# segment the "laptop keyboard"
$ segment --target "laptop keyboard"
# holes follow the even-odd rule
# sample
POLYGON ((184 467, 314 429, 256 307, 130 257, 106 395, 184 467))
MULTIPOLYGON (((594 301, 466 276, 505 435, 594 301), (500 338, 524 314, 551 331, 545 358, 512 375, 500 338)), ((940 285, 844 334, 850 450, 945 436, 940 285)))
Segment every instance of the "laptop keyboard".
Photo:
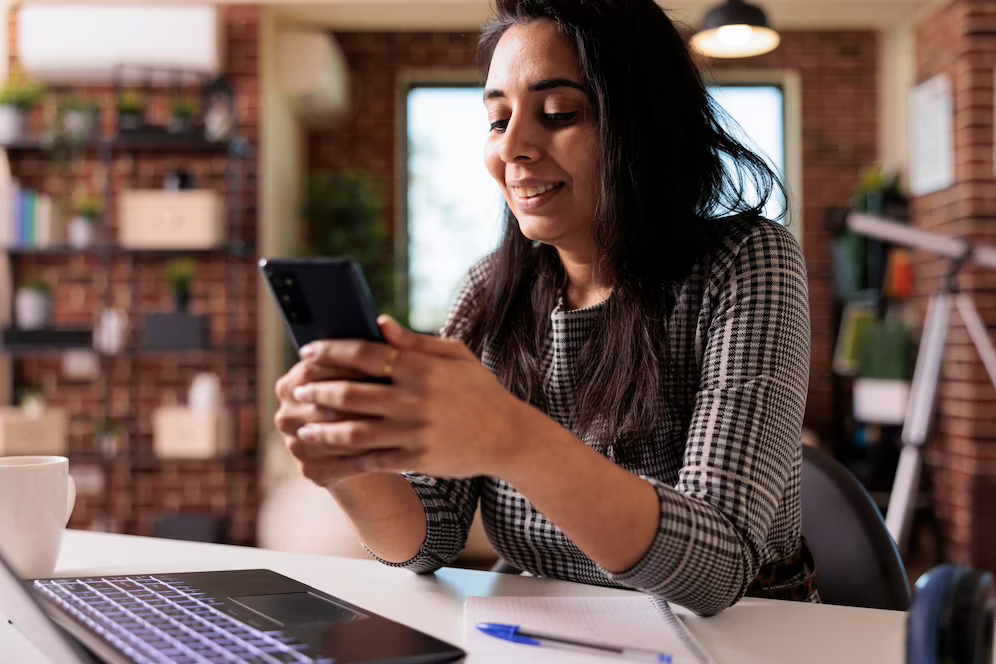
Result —
POLYGON ((311 658, 305 653, 309 647, 277 631, 260 631, 218 610, 224 603, 178 581, 152 576, 129 576, 94 579, 63 579, 35 581, 34 588, 69 614, 93 630, 139 664, 301 663, 332 664, 332 660, 311 658))

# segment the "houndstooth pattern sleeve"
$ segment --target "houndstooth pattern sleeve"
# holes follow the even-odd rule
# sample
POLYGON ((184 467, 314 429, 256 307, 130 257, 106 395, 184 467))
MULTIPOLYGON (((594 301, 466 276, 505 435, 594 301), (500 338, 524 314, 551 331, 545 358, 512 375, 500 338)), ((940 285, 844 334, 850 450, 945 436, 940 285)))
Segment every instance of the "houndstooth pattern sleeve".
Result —
POLYGON ((705 615, 715 614, 739 600, 756 576, 771 527, 801 453, 800 438, 809 380, 810 322, 805 265, 796 240, 782 227, 766 222, 755 227, 736 247, 728 247, 733 256, 725 283, 711 278, 717 289, 702 358, 700 380, 677 484, 673 487, 657 479, 644 477, 656 487, 661 503, 661 522, 656 538, 643 559, 626 572, 615 574, 602 570, 614 582, 664 598, 705 615))
MULTIPOLYGON (((477 478, 455 480, 438 478, 412 473, 403 473, 419 497, 426 515, 427 525, 426 538, 415 557, 402 563, 393 563, 386 561, 367 549, 374 558, 387 565, 405 568, 417 573, 431 573, 454 562, 464 548, 479 500, 481 489, 481 480, 477 478)), ((475 304, 474 295, 485 275, 485 259, 470 271, 451 311, 449 318, 440 332, 441 337, 462 338, 469 307, 475 304)))

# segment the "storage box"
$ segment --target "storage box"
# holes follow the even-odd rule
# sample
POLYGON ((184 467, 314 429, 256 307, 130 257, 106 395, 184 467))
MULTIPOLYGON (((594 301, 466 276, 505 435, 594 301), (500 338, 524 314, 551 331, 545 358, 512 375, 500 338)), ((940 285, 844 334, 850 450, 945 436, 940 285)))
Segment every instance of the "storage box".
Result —
POLYGON ((911 384, 905 381, 859 378, 854 381, 852 397, 854 417, 860 422, 887 425, 898 425, 904 423, 910 392, 911 384))
POLYGON ((37 413, 29 413, 20 408, 4 407, 0 409, 0 455, 8 456, 21 455, 47 455, 64 456, 67 450, 68 415, 65 410, 54 408, 47 408, 37 413))
POLYGON ((210 330, 209 321, 206 316, 181 313, 153 313, 145 315, 143 327, 142 346, 147 349, 154 350, 190 350, 205 349, 210 347, 210 330))
POLYGON ((164 459, 195 459, 202 460, 215 458, 226 455, 232 448, 231 414, 225 409, 211 410, 197 410, 179 406, 157 408, 153 414, 154 448, 157 456, 164 459))
POLYGON ((165 190, 129 190, 122 192, 119 198, 119 226, 118 243, 124 247, 136 249, 205 249, 219 246, 225 242, 224 221, 224 206, 219 194, 210 190, 169 191, 165 190))

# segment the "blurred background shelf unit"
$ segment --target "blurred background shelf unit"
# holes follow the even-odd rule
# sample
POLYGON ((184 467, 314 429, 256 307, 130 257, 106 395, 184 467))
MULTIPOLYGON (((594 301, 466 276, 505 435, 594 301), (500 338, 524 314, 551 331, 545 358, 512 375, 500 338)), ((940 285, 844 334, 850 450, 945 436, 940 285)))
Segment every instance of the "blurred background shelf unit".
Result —
POLYGON ((15 291, 34 281, 50 286, 51 320, 39 330, 18 329, 15 316, 0 338, 0 351, 12 360, 15 399, 31 392, 47 405, 70 414, 65 447, 80 489, 71 527, 254 544, 257 505, 256 320, 256 181, 255 126, 247 137, 234 122, 235 87, 228 83, 233 123, 224 136, 208 140, 199 111, 191 110, 188 126, 171 128, 180 99, 200 99, 216 80, 153 87, 133 84, 49 91, 56 104, 83 98, 98 120, 95 136, 67 146, 51 128, 62 112, 33 113, 32 136, 5 146, 10 175, 0 222, 10 224, 3 250, 15 291), (225 436, 231 442, 210 458, 173 458, 156 449, 153 426, 160 408, 186 404, 192 383, 203 376, 217 377, 225 436), (92 234, 85 243, 66 228, 80 212, 82 199, 96 204, 92 234), (121 99, 135 90, 143 97, 143 123, 125 131, 121 99), (10 200, 26 191, 50 207, 10 200), (107 347, 108 325, 119 339, 107 347))

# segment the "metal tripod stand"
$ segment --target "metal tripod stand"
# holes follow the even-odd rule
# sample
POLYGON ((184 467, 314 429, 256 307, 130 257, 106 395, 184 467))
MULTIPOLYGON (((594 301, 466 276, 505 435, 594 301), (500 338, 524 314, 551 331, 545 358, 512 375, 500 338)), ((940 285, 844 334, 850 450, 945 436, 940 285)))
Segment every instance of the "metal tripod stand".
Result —
POLYGON ((964 323, 995 388, 996 386, 996 354, 988 333, 970 296, 960 292, 957 279, 959 273, 972 256, 972 249, 968 248, 962 255, 954 259, 940 289, 929 301, 902 431, 902 449, 886 515, 886 525, 901 552, 907 549, 922 465, 921 450, 926 441, 935 405, 951 316, 952 308, 956 308, 964 323))

